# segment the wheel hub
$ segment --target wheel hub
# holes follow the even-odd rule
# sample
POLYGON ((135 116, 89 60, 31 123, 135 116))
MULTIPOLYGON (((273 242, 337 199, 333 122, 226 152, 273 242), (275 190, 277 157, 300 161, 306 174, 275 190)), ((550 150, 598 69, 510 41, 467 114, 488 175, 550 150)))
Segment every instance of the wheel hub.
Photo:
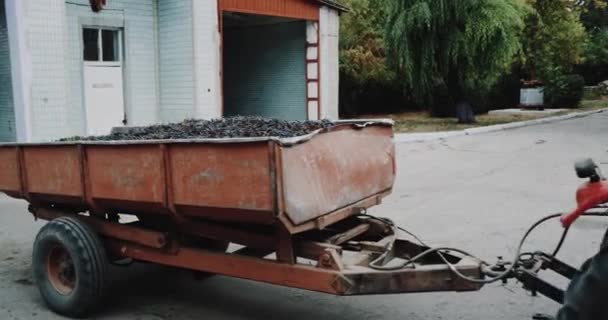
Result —
POLYGON ((65 248, 57 246, 50 250, 47 261, 47 272, 49 281, 56 291, 63 295, 69 295, 74 290, 76 283, 76 278, 75 267, 71 257, 65 248))

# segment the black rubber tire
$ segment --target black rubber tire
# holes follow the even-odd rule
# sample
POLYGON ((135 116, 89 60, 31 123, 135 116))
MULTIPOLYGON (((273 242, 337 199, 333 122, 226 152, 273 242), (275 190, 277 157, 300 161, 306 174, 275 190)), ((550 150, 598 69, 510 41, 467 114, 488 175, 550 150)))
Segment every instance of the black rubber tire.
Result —
POLYGON ((35 281, 44 300, 50 309, 59 314, 70 317, 79 318, 89 315, 100 303, 104 296, 108 266, 106 253, 103 245, 97 234, 85 223, 73 217, 61 217, 46 224, 39 232, 34 243, 32 267, 35 281), (61 293, 51 282, 49 278, 49 269, 47 265, 51 254, 56 248, 60 248, 70 256, 73 267, 73 272, 75 276, 75 283, 70 293, 61 293))
POLYGON ((608 304, 605 303, 605 295, 608 291, 608 252, 604 251, 600 251, 597 255, 587 260, 582 266, 569 285, 564 297, 564 304, 557 314, 556 320, 591 320, 608 319, 608 304))
POLYGON ((603 251, 608 249, 608 228, 604 234, 602 241, 600 245, 600 251, 603 251))

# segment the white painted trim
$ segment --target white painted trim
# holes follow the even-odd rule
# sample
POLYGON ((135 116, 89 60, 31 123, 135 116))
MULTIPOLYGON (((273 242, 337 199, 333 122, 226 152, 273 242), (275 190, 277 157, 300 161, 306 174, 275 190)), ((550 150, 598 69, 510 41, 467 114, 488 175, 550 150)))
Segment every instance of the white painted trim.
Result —
POLYGON ((197 44, 200 40, 197 39, 199 35, 197 29, 196 0, 191 0, 191 13, 192 43, 192 60, 193 73, 192 77, 193 81, 193 87, 194 87, 192 99, 193 102, 191 114, 198 118, 198 94, 197 94, 199 79, 200 76, 198 71, 199 71, 197 60, 197 44))
POLYGON ((121 49, 121 58, 123 74, 123 93, 124 113, 127 125, 133 125, 135 116, 133 108, 134 103, 132 102, 133 96, 132 92, 133 88, 131 77, 133 76, 130 67, 131 63, 129 59, 131 58, 130 51, 130 46, 131 44, 128 36, 130 27, 130 23, 127 21, 121 31, 122 38, 121 39, 122 44, 121 49))
MULTIPOLYGON (((79 56, 78 54, 80 72, 78 80, 80 83, 80 105, 77 107, 81 110, 80 127, 81 133, 84 134, 88 131, 88 125, 86 120, 87 114, 87 109, 85 103, 85 96, 84 73, 84 59, 83 55, 84 47, 84 41, 83 28, 85 27, 79 19, 77 26, 78 42, 79 56)), ((68 28, 71 28, 72 26, 68 24, 68 28)))
POLYGON ((339 119, 339 95, 338 97, 339 85, 339 16, 338 12, 326 6, 320 7, 320 37, 319 41, 320 55, 320 76, 321 86, 319 95, 320 95, 321 118, 326 118, 334 120, 339 119))
POLYGON ((25 7, 28 1, 18 0, 6 0, 5 5, 7 25, 9 40, 12 79, 13 97, 13 104, 15 117, 16 131, 16 140, 19 142, 27 142, 31 141, 32 134, 31 121, 31 103, 32 67, 31 56, 27 42, 28 37, 27 28, 27 24, 24 5, 25 7))
MULTIPOLYGON (((102 62, 103 60, 103 48, 102 33, 100 28, 96 28, 97 32, 97 44, 98 58, 98 62, 102 62)), ((83 32, 82 30, 81 32, 83 32)))
POLYGON ((80 24, 86 26, 93 28, 111 29, 116 30, 122 29, 125 25, 124 18, 112 18, 100 16, 92 17, 82 17, 82 16, 78 18, 80 24))
POLYGON ((319 120, 320 116, 320 105, 319 92, 321 88, 320 73, 320 45, 319 38, 320 30, 318 21, 307 21, 306 26, 306 41, 307 45, 306 52, 306 91, 307 101, 306 105, 307 111, 307 120, 319 120))
POLYGON ((221 45, 220 23, 218 7, 218 1, 214 0, 192 0, 192 25, 193 57, 194 105, 193 114, 195 118, 204 119, 223 117, 222 95, 221 56, 220 57, 221 45), (200 12, 213 12, 210 19, 207 17, 201 17, 200 12), (207 57, 204 61, 200 57, 207 57))
MULTIPOLYGON (((82 37, 82 33, 84 29, 93 29, 97 30, 98 34, 97 46, 98 54, 98 61, 88 60, 83 60, 84 65, 89 66, 122 66, 124 59, 124 53, 123 30, 119 28, 108 27, 98 26, 80 25, 81 39, 82 37), (104 61, 103 48, 102 31, 116 31, 118 48, 118 61, 104 61)), ((84 46, 84 43, 81 45, 84 46)))
POLYGON ((122 65, 122 63, 118 61, 109 62, 89 61, 85 61, 84 60, 83 65, 88 66, 108 67, 121 67, 122 65))
MULTIPOLYGON (((159 5, 159 0, 153 1, 154 9, 154 17, 153 19, 154 27, 153 31, 154 35, 154 43, 155 75, 155 89, 156 93, 155 98, 156 107, 155 108, 155 112, 154 123, 160 122, 162 116, 161 111, 161 77, 160 73, 161 63, 160 37, 159 16, 160 12, 159 5)), ((129 121, 130 119, 125 110, 125 115, 127 118, 126 125, 129 126, 129 121)))

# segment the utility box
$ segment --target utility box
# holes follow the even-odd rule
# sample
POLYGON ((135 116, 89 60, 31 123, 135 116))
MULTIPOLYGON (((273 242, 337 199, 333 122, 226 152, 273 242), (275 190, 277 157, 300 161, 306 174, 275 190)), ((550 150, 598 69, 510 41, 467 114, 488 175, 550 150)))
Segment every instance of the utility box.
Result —
POLYGON ((520 91, 520 104, 523 108, 540 107, 544 107, 544 87, 536 87, 532 88, 522 88, 520 91))

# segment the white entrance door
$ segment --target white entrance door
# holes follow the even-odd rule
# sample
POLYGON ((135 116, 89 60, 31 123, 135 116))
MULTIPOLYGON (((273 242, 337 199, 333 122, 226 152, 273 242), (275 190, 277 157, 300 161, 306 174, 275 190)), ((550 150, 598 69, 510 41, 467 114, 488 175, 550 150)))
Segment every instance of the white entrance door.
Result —
POLYGON ((114 127, 123 125, 124 116, 123 73, 121 67, 97 66, 84 66, 85 99, 86 113, 87 135, 102 135, 110 133, 111 129, 114 127))
POLYGON ((121 31, 117 30, 96 28, 83 28, 83 55, 84 64, 83 68, 84 98, 87 135, 104 135, 109 133, 113 127, 124 125, 125 119, 122 54, 121 31))

